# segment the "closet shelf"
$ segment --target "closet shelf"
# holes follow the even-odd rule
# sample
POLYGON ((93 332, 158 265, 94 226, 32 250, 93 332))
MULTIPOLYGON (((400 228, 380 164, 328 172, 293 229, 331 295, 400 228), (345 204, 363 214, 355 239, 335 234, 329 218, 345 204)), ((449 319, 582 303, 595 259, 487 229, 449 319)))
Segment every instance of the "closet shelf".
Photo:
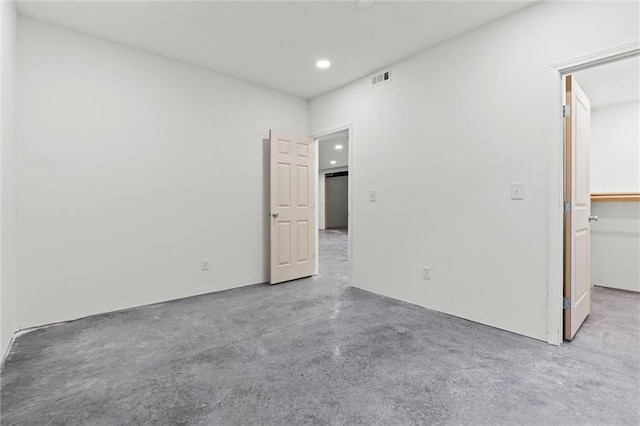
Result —
POLYGON ((591 193, 591 202, 640 202, 640 193, 591 193))

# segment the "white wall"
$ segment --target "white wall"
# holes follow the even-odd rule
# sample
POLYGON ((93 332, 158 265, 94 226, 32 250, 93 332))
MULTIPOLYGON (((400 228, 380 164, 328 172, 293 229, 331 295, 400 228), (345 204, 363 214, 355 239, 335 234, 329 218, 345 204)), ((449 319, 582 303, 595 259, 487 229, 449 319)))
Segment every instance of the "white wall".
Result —
POLYGON ((266 138, 270 127, 308 135, 308 105, 307 101, 201 69, 22 17, 18 20, 18 131, 19 141, 18 164, 18 326, 24 327, 66 320, 92 314, 267 281, 268 206, 267 194, 268 166, 266 138), (211 259, 210 271, 199 270, 203 258, 211 259))
POLYGON ((16 329, 16 204, 15 200, 16 180, 16 163, 15 158, 16 148, 15 125, 15 85, 16 25, 17 17, 13 2, 3 1, 0 4, 0 44, 1 48, 0 63, 0 170, 0 193, 1 197, 0 222, 0 359, 6 351, 13 333, 16 329))
POLYGON ((595 285, 640 292, 640 203, 634 202, 623 202, 619 203, 591 203, 591 214, 599 216, 599 222, 591 222, 591 283, 595 285))
POLYGON ((596 109, 592 110, 591 165, 591 192, 640 192, 640 102, 629 102, 596 109))
MULTIPOLYGON (((638 102, 630 102, 592 110, 591 168, 592 180, 591 179, 592 192, 640 192, 640 110, 638 102)), ((640 204, 635 202, 611 203, 591 203, 591 214, 599 216, 599 222, 591 222, 591 283, 596 285, 640 292, 640 204)))
MULTIPOLYGON (((638 40, 638 3, 541 3, 391 66, 392 82, 370 89, 368 77, 310 101, 311 133, 319 133, 346 123, 353 123, 353 165, 349 175, 353 181, 353 260, 353 284, 357 287, 546 341, 552 315, 559 318, 559 305, 549 308, 550 245, 548 237, 553 224, 549 220, 552 165, 559 163, 556 139, 560 118, 552 116, 559 103, 558 83, 549 65, 638 40), (510 182, 525 182, 525 201, 510 201, 510 182), (422 265, 432 266, 432 281, 422 280, 422 265), (377 203, 368 202, 368 191, 377 189, 377 203)), ((560 199, 555 203, 559 218, 560 199)))

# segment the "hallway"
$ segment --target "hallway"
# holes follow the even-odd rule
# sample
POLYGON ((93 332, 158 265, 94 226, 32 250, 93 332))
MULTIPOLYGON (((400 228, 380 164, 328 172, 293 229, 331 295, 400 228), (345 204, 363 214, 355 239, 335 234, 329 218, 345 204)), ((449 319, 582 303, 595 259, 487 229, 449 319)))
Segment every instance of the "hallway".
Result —
POLYGON ((557 347, 347 286, 347 235, 344 231, 320 231, 320 275, 274 286, 257 285, 87 318, 19 335, 2 369, 2 425, 37 425, 190 424, 223 425, 348 424, 639 424, 638 404, 640 369, 638 314, 640 295, 595 288, 592 313, 574 342, 557 347))

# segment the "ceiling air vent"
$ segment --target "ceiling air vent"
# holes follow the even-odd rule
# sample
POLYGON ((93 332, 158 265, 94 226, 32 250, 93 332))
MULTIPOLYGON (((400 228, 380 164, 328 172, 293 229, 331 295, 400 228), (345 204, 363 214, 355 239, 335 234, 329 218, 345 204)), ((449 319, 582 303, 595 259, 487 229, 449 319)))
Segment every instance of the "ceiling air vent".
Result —
POLYGON ((386 70, 372 77, 371 78, 371 86, 374 87, 387 82, 390 80, 390 71, 386 70))

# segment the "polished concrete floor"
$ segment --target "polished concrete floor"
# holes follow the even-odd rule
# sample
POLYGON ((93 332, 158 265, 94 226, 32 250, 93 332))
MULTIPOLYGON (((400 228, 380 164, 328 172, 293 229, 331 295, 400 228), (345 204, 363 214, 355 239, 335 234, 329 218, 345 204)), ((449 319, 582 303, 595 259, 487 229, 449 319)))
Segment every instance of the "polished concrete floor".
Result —
POLYGON ((639 294, 594 288, 592 313, 574 342, 557 347, 348 287, 345 232, 328 230, 321 234, 321 274, 316 277, 275 286, 258 285, 89 318, 20 335, 2 368, 1 425, 55 425, 184 424, 227 425, 369 424, 392 425, 417 424, 564 424, 639 425, 640 377, 639 294))

